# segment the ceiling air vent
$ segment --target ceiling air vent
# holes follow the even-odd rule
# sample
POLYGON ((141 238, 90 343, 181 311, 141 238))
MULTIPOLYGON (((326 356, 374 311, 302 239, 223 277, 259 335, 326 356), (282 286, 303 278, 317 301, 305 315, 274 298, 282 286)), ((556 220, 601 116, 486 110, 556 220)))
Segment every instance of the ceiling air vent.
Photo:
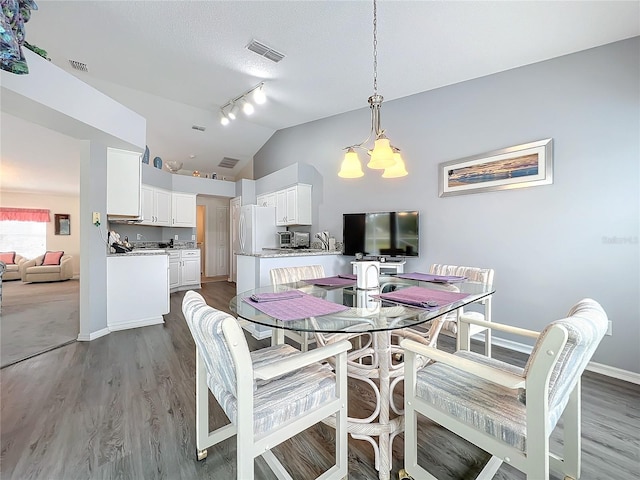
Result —
POLYGON ((246 48, 276 63, 277 63, 283 59, 285 55, 259 42, 254 39, 246 47, 246 48))
POLYGON ((218 166, 220 167, 227 168, 234 168, 239 161, 240 160, 232 158, 226 157, 224 157, 218 166))
POLYGON ((84 63, 72 60, 68 60, 72 68, 76 70, 84 72, 88 72, 88 68, 86 64, 84 63))
POLYGON ((192 125, 192 129, 204 132, 206 128, 203 126, 196 125, 192 125))

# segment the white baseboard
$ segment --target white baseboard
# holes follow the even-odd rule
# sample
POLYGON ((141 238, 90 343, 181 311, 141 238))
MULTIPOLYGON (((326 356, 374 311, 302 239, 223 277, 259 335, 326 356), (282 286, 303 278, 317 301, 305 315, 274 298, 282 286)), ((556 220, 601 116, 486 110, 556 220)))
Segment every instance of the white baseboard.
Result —
POLYGON ((87 335, 88 334, 79 334, 77 338, 78 341, 91 341, 106 335, 110 333, 110 331, 108 328, 104 328, 95 332, 93 332, 87 335))
POLYGON ((153 317, 141 319, 125 322, 109 325, 108 329, 112 332, 117 331, 135 328, 154 325, 163 324, 164 320, 163 316, 156 316, 158 317, 153 317))
MULTIPOLYGON (((593 362, 591 362, 587 365, 586 370, 592 372, 600 374, 621 380, 640 385, 640 373, 637 373, 609 366, 593 362)), ((509 340, 493 336, 491 344, 529 355, 532 350, 532 346, 509 340)), ((483 338, 480 334, 477 338, 483 338)))

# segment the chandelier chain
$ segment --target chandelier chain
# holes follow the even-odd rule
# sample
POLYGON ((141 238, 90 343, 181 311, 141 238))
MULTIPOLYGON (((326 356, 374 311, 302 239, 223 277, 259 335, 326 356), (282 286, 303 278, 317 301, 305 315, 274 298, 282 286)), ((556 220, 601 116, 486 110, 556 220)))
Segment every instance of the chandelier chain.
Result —
POLYGON ((374 95, 377 95, 377 11, 376 0, 374 0, 373 3, 373 81, 374 95))

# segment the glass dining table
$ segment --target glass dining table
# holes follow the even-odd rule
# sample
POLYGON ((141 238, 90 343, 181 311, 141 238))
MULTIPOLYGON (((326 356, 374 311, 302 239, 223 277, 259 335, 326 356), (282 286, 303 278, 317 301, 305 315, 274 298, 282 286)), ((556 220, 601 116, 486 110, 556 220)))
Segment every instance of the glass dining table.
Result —
POLYGON ((354 417, 349 414, 348 431, 353 438, 368 441, 374 449, 375 465, 381 480, 389 480, 392 463, 392 444, 395 437, 404 430, 403 405, 396 406, 393 393, 395 386, 402 380, 404 373, 401 352, 398 342, 401 337, 409 334, 413 338, 429 331, 429 326, 434 319, 441 324, 443 316, 452 311, 460 312, 463 306, 480 301, 494 293, 493 286, 464 280, 453 283, 430 282, 406 279, 394 276, 380 276, 378 288, 364 290, 358 289, 355 283, 338 286, 315 285, 312 280, 280 285, 271 285, 240 293, 230 301, 230 309, 241 319, 272 329, 272 344, 284 344, 284 330, 315 333, 319 343, 328 343, 333 339, 351 338, 354 347, 348 354, 348 377, 361 381, 372 389, 376 404, 362 417, 354 417), (344 307, 339 312, 302 318, 283 320, 263 312, 260 305, 250 300, 253 297, 296 291, 344 307), (407 288, 433 294, 440 302, 422 303, 418 306, 380 298, 407 288), (447 292, 452 292, 447 299, 447 292))

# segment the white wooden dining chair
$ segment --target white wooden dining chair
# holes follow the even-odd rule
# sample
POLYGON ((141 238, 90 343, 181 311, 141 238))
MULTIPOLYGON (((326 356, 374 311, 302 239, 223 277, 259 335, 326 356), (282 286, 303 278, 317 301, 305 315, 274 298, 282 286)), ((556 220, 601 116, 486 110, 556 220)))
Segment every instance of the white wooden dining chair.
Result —
MULTIPOLYGON (((475 320, 484 320, 490 322, 492 319, 492 294, 477 303, 483 307, 484 312, 468 311, 464 311, 462 308, 450 313, 445 316, 442 331, 445 335, 455 336, 457 350, 463 349, 470 350, 470 337, 465 342, 461 342, 460 336, 458 334, 458 325, 459 317, 475 320)), ((432 264, 430 268, 430 273, 437 275, 448 275, 463 276, 472 281, 482 283, 485 287, 493 284, 494 278, 494 270, 485 268, 437 264, 432 264)), ((484 350, 486 356, 491 357, 491 346, 492 342, 490 329, 474 324, 471 327, 471 336, 481 333, 484 333, 484 350)))
POLYGON ((581 376, 607 329, 608 319, 602 307, 592 299, 583 299, 572 308, 567 317, 549 323, 541 333, 492 322, 469 319, 460 319, 460 334, 469 335, 465 324, 473 324, 503 332, 538 339, 524 369, 470 351, 459 351, 451 354, 408 340, 401 341, 405 351, 405 468, 407 473, 417 479, 436 479, 417 460, 417 418, 419 413, 491 454, 491 458, 477 478, 490 480, 504 461, 525 474, 528 480, 548 480, 550 469, 560 472, 568 479, 578 479, 580 475, 581 453, 581 376), (549 451, 550 436, 561 416, 563 420, 563 458, 549 451), (435 361, 422 368, 416 368, 416 356, 426 356, 435 361))
POLYGON ((303 353, 288 345, 278 345, 250 352, 243 332, 236 319, 207 305, 199 294, 189 290, 184 296, 182 310, 196 345, 196 440, 198 461, 206 458, 208 448, 236 435, 237 439, 237 480, 254 479, 254 459, 261 455, 279 479, 293 479, 271 451, 272 448, 323 420, 331 417, 336 428, 335 464, 317 478, 324 480, 345 479, 348 473, 347 446, 347 400, 346 353, 350 346, 346 341, 303 353), (231 422, 215 431, 209 432, 208 398, 210 390, 231 422), (335 372, 320 362, 334 356, 335 372))

